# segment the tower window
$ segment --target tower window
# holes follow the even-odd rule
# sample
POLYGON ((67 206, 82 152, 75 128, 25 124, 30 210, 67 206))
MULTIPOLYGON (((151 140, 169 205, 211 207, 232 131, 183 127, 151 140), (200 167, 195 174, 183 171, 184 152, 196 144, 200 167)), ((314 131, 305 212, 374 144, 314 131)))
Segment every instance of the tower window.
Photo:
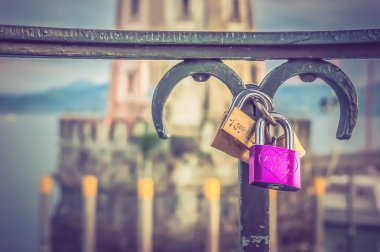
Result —
POLYGON ((139 12, 139 0, 131 0, 131 17, 134 17, 138 16, 139 12))
POLYGON ((135 73, 133 72, 128 72, 127 75, 127 93, 129 94, 133 94, 136 92, 135 88, 136 90, 136 86, 135 73))
POLYGON ((240 7, 239 0, 231 0, 233 1, 232 12, 231 21, 238 22, 239 22, 241 18, 240 15, 240 7))
POLYGON ((182 14, 184 18, 186 18, 190 16, 190 0, 182 0, 182 14))

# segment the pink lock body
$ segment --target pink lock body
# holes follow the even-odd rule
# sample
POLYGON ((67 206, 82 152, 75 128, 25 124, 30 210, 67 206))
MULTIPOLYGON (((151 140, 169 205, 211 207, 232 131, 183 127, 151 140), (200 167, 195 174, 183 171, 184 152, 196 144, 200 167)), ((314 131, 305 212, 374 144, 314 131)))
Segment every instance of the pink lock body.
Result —
POLYGON ((297 151, 275 146, 265 145, 253 145, 250 149, 249 172, 249 182, 250 184, 265 188, 286 191, 297 191, 301 188, 300 160, 300 156, 297 151))

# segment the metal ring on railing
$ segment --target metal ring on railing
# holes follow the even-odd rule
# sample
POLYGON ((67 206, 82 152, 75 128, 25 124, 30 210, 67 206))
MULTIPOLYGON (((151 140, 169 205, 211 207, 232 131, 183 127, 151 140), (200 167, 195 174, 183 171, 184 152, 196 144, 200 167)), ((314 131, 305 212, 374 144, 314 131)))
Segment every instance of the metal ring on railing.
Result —
POLYGON ((278 89, 285 81, 294 76, 301 76, 302 80, 311 81, 317 77, 325 81, 334 91, 338 99, 340 107, 340 117, 336 135, 337 139, 349 139, 356 124, 358 113, 358 100, 355 88, 347 75, 338 67, 326 61, 314 59, 299 59, 295 60, 291 60, 279 66, 271 71, 262 81, 260 85, 260 90, 273 98, 273 97, 278 89), (307 75, 310 78, 306 78, 307 75))
POLYGON ((171 68, 162 78, 157 85, 152 98, 152 114, 154 125, 158 134, 161 139, 166 139, 170 137, 170 135, 164 121, 163 116, 164 105, 168 97, 176 85, 183 79, 188 76, 195 76, 196 81, 204 81, 207 79, 207 75, 216 77, 230 90, 233 96, 235 96, 246 89, 245 85, 238 75, 228 66, 218 60, 199 60, 195 61, 184 61, 171 68))

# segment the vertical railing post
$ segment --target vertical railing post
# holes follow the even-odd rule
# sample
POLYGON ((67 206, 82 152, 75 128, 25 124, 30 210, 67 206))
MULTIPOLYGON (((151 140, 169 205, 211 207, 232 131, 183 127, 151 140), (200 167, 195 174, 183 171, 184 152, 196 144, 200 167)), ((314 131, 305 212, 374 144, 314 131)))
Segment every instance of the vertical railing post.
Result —
POLYGON ((220 196, 221 188, 220 181, 215 178, 209 178, 205 180, 204 187, 204 193, 206 198, 209 202, 209 221, 210 219, 208 240, 207 251, 212 252, 219 252, 219 244, 220 222, 220 196))
POLYGON ((83 177, 82 182, 83 207, 82 226, 82 252, 95 252, 96 248, 96 200, 98 185, 97 177, 88 175, 83 177))
POLYGON ((51 212, 52 196, 54 181, 51 175, 46 175, 41 177, 40 184, 40 241, 40 252, 51 252, 51 225, 50 220, 51 212))
POLYGON ((249 185, 248 181, 249 179, 249 165, 243 162, 239 162, 239 184, 240 188, 239 205, 239 214, 240 246, 240 250, 246 252, 268 252, 269 250, 270 237, 269 230, 269 194, 267 189, 263 189, 258 187, 249 185))

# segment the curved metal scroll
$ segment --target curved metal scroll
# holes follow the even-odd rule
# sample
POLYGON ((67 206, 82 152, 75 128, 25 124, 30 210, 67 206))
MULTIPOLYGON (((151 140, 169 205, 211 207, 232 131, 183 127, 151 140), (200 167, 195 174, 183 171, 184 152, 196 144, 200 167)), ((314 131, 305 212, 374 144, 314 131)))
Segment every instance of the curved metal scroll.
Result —
POLYGON ((294 76, 298 75, 305 80, 308 74, 310 76, 312 81, 316 77, 318 77, 326 82, 335 92, 340 105, 340 119, 336 135, 337 139, 349 139, 356 124, 358 113, 358 101, 355 89, 351 81, 341 69, 331 63, 321 60, 311 60, 304 59, 300 60, 292 60, 285 63, 276 68, 269 73, 260 84, 260 90, 272 97, 273 97, 277 90, 285 81, 294 76))
POLYGON ((202 74, 211 75, 217 78, 226 85, 234 96, 245 89, 244 83, 236 73, 228 66, 217 60, 202 60, 200 61, 185 61, 176 65, 165 74, 159 82, 153 95, 152 104, 152 113, 154 125, 157 131, 158 135, 161 139, 166 139, 170 137, 169 133, 163 119, 163 110, 165 102, 177 83, 186 77, 191 75, 202 74))

